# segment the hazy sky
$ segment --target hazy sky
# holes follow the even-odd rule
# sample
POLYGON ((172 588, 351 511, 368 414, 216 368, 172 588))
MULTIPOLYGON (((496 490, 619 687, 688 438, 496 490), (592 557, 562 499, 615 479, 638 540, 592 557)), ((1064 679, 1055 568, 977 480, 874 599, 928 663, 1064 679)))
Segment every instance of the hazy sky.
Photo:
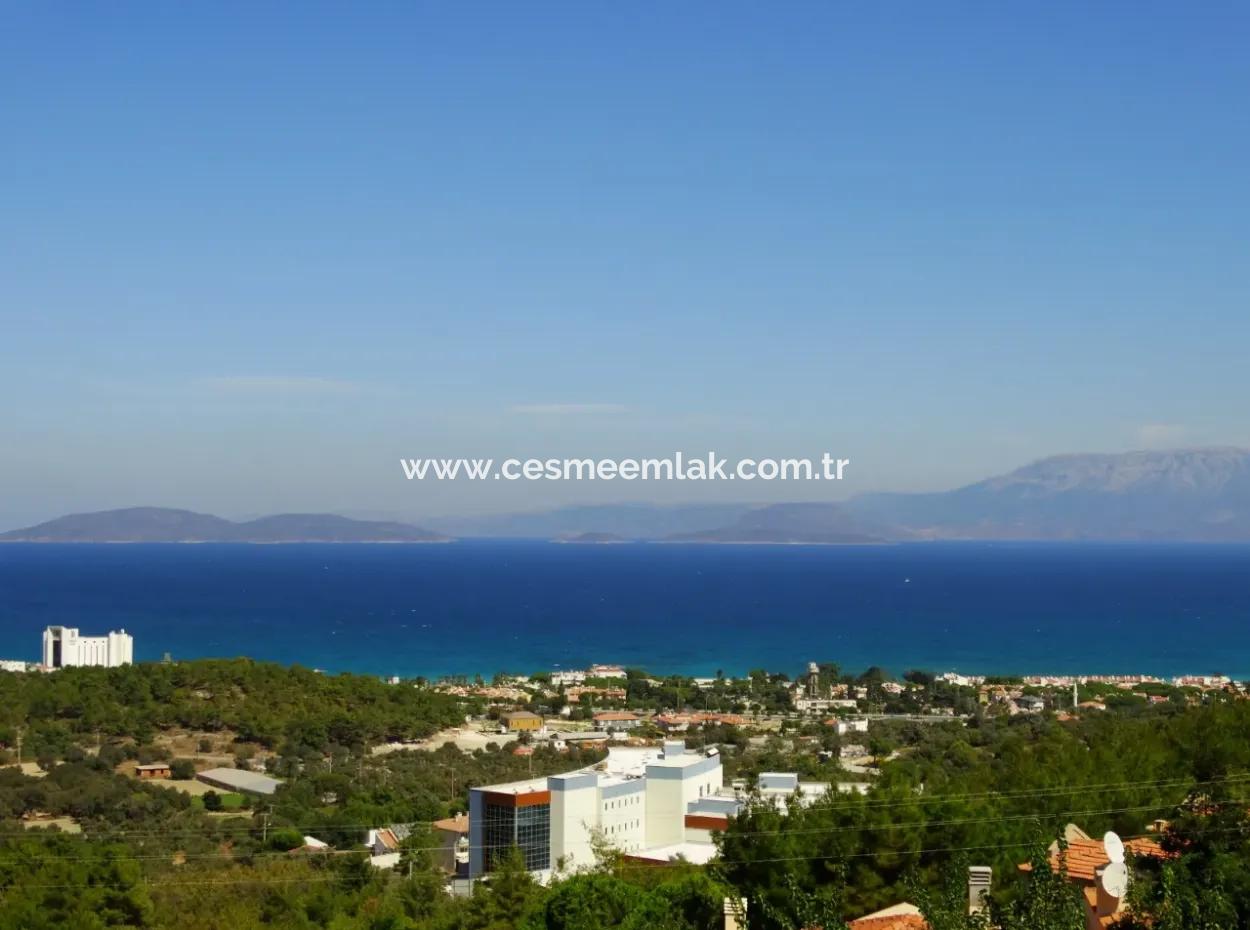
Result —
POLYGON ((184 506, 232 515, 307 509, 411 515, 534 508, 561 501, 837 497, 869 488, 934 489, 970 481, 1050 453, 1250 441, 1250 125, 1250 7, 1243 3, 244 3, 5 4, 0 28, 0 525, 135 503, 184 506), (843 454, 855 463, 844 486, 423 485, 402 480, 401 455, 647 455, 679 449, 741 455, 843 454))

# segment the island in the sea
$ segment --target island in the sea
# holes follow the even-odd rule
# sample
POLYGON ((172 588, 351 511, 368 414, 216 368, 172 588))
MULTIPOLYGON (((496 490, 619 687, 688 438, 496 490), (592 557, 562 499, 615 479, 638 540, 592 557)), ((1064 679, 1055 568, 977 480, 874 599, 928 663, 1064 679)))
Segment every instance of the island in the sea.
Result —
POLYGON ((584 532, 556 537, 553 541, 558 543, 579 544, 624 544, 636 541, 613 533, 603 532, 584 532))
POLYGON ((152 507, 136 507, 123 509, 64 516, 41 524, 0 534, 0 542, 81 543, 421 543, 450 541, 448 537, 422 528, 399 522, 357 520, 330 514, 281 514, 239 522, 186 510, 152 507))

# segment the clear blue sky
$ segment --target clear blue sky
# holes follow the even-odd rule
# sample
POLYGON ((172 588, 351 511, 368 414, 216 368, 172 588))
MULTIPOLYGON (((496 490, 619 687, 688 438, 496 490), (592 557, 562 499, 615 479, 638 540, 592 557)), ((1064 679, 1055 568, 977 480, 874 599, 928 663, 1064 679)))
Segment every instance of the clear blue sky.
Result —
POLYGON ((468 3, 6 4, 0 15, 0 526, 72 511, 152 502, 239 515, 306 508, 408 515, 522 509, 572 500, 841 496, 870 488, 931 489, 967 482, 1056 451, 1113 451, 1151 445, 1250 444, 1250 183, 1250 7, 1243 3, 468 3), (740 455, 843 454, 855 463, 844 487, 439 486, 403 482, 397 458, 420 455, 643 455, 679 449, 740 455))

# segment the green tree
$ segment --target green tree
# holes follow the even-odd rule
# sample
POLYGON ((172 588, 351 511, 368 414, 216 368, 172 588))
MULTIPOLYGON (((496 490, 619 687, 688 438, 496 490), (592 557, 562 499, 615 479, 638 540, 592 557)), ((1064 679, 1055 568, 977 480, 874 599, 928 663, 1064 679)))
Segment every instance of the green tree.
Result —
POLYGON ((499 858, 488 880, 480 885, 470 903, 464 925, 465 930, 516 930, 531 909, 540 906, 544 891, 526 869, 522 851, 514 848, 499 858))

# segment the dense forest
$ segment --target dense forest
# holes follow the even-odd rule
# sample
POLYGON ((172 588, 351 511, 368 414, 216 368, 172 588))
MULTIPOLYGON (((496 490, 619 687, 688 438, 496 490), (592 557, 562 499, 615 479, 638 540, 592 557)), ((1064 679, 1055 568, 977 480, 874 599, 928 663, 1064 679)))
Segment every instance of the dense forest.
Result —
POLYGON ((447 696, 428 689, 390 686, 371 676, 324 675, 308 669, 237 659, 100 668, 70 668, 53 675, 0 674, 0 743, 14 745, 18 726, 24 728, 28 757, 59 756, 86 737, 95 740, 126 738, 145 744, 158 731, 175 727, 207 732, 229 731, 234 739, 276 749, 306 747, 316 751, 331 745, 358 748, 383 741, 419 738, 464 721, 465 707, 447 696))

